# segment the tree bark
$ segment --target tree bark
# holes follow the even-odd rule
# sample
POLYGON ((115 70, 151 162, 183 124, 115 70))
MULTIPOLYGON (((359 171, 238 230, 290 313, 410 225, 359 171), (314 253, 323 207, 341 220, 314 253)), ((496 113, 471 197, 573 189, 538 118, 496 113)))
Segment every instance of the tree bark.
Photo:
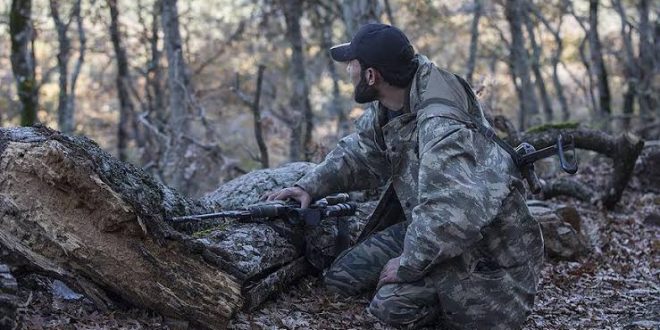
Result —
POLYGON ((347 40, 351 40, 354 35, 362 25, 369 23, 379 23, 383 9, 380 1, 368 0, 343 0, 341 7, 343 20, 346 27, 345 34, 347 40))
POLYGON ((263 77, 265 66, 263 65, 259 65, 257 79, 255 95, 253 103, 251 109, 253 114, 254 126, 255 138, 257 142, 259 148, 260 156, 260 160, 262 168, 269 168, 269 158, 268 149, 263 137, 263 132, 261 120, 261 114, 260 103, 262 88, 263 77))
POLYGON ((222 326, 242 304, 241 285, 238 279, 224 270, 209 264, 193 251, 193 240, 174 230, 163 221, 168 217, 207 210, 201 203, 189 200, 152 179, 139 169, 118 161, 103 151, 93 142, 83 137, 69 137, 43 127, 0 130, 0 245, 29 263, 32 267, 61 280, 84 293, 101 308, 109 302, 106 290, 135 305, 154 310, 171 317, 188 320, 198 327, 211 328, 222 326))
MULTIPOLYGON (((229 182, 199 201, 194 201, 159 183, 140 169, 114 159, 86 137, 70 137, 41 126, 30 128, 0 129, 0 250, 8 250, 20 262, 16 267, 25 267, 61 280, 93 301, 101 310, 112 303, 116 297, 136 306, 153 310, 165 316, 186 320, 198 328, 222 328, 239 308, 252 309, 296 279, 311 272, 312 268, 303 258, 310 250, 332 259, 337 251, 333 251, 336 219, 329 219, 316 228, 293 225, 285 219, 270 219, 266 221, 243 222, 226 219, 173 223, 167 219, 177 216, 240 208, 258 202, 265 192, 290 186, 314 166, 309 163, 292 163, 277 169, 259 170, 229 182)), ((375 203, 359 203, 357 215, 340 220, 347 222, 351 238, 355 240, 375 203)))
POLYGON ((558 16, 558 22, 555 29, 548 20, 544 16, 535 4, 529 3, 530 6, 534 14, 550 32, 553 36, 556 46, 551 57, 551 61, 553 73, 552 79, 554 88, 562 111, 562 120, 566 121, 570 119, 570 112, 562 83, 559 78, 558 69, 563 49, 563 40, 560 32, 563 21, 564 15, 566 12, 566 2, 562 1, 558 16))
POLYGON ((466 67, 466 79, 470 84, 474 84, 473 79, 473 75, 475 67, 478 48, 479 27, 479 23, 482 13, 482 0, 474 0, 474 14, 473 19, 471 25, 471 37, 470 42, 469 53, 467 62, 466 67))
POLYGON ((624 129, 629 129, 632 116, 634 112, 634 103, 637 92, 637 87, 639 79, 639 70, 634 53, 631 33, 632 29, 624 8, 620 0, 613 0, 612 2, 614 7, 619 15, 621 22, 621 35, 623 42, 623 46, 624 58, 623 56, 624 77, 626 81, 626 89, 623 95, 623 109, 624 117, 623 122, 624 129))
POLYGON ((552 122, 554 119, 552 106, 546 87, 540 67, 541 55, 542 51, 541 46, 537 43, 534 28, 534 24, 531 19, 531 10, 528 11, 529 15, 525 15, 524 19, 525 21, 525 25, 532 49, 531 67, 535 78, 535 84, 539 91, 544 112, 546 122, 552 122))
POLYGON ((598 113, 605 115, 611 115, 611 98, 608 80, 608 75, 603 58, 602 47, 599 36, 598 29, 598 10, 599 0, 590 0, 589 13, 589 29, 588 36, 591 62, 593 74, 597 82, 599 105, 598 113))
POLYGON ((34 46, 34 30, 31 16, 32 8, 32 0, 13 0, 11 4, 9 23, 10 34, 11 38, 11 64, 16 83, 18 96, 21 102, 21 126, 29 126, 35 124, 37 120, 38 101, 38 86, 35 75, 36 65, 34 46))
POLYGON ((287 38, 291 46, 292 53, 291 58, 291 62, 292 94, 289 103, 294 116, 301 118, 301 120, 295 120, 293 124, 291 136, 289 157, 291 161, 306 160, 310 159, 309 149, 312 143, 313 119, 310 101, 309 100, 309 89, 306 79, 305 60, 303 46, 303 40, 300 23, 303 14, 302 9, 302 2, 299 0, 284 0, 283 7, 287 33, 287 38))
POLYGON ((72 134, 75 127, 75 88, 82 64, 84 62, 85 46, 86 41, 81 13, 81 1, 79 0, 74 3, 65 23, 59 13, 60 2, 56 0, 50 0, 50 7, 51 13, 56 29, 58 37, 59 50, 57 56, 58 63, 59 81, 58 116, 58 127, 61 132, 68 134, 72 134), (70 78, 69 76, 69 61, 71 54, 71 39, 68 35, 69 27, 75 18, 78 33, 79 47, 79 55, 73 70, 70 78))
POLYGON ((134 106, 129 93, 129 88, 130 78, 128 66, 128 60, 126 52, 121 42, 119 23, 119 13, 116 0, 107 0, 111 18, 110 33, 117 62, 117 69, 116 84, 120 107, 119 112, 119 118, 117 136, 117 140, 118 158, 122 161, 127 161, 127 149, 130 132, 129 128, 130 122, 130 116, 134 114, 134 106))
POLYGON ((185 184, 184 179, 185 156, 187 147, 187 143, 184 138, 188 132, 189 120, 187 117, 188 111, 187 95, 189 86, 189 80, 187 75, 186 66, 183 54, 182 43, 180 34, 178 17, 177 0, 162 0, 162 26, 164 33, 164 41, 168 66, 168 75, 169 109, 170 113, 169 120, 169 128, 171 133, 170 140, 170 145, 166 153, 165 159, 172 173, 166 176, 171 178, 170 182, 176 188, 183 189, 185 184))
POLYGON ((614 208, 620 199, 633 173, 635 163, 643 148, 645 142, 630 132, 615 137, 604 132, 581 128, 573 129, 563 129, 549 128, 538 132, 526 133, 522 136, 521 140, 532 144, 537 150, 552 145, 556 142, 557 137, 560 133, 565 137, 571 135, 574 139, 576 148, 594 151, 602 154, 612 159, 612 175, 606 187, 600 190, 603 192, 597 199, 608 209, 614 208))
POLYGON ((506 18, 509 23, 512 38, 511 45, 510 59, 511 63, 513 83, 517 86, 520 102, 519 127, 522 130, 526 128, 529 120, 527 115, 533 115, 538 113, 538 104, 531 81, 529 71, 529 56, 526 48, 522 27, 522 20, 526 11, 526 6, 522 0, 507 0, 505 4, 505 12, 506 18))
MULTIPOLYGON (((660 114, 658 98, 660 93, 660 89, 657 83, 654 84, 654 79, 657 79, 658 73, 658 66, 657 59, 660 55, 654 53, 654 31, 649 19, 649 0, 640 0, 637 6, 639 17, 639 57, 640 77, 638 87, 638 99, 640 110, 640 114, 646 117, 651 117, 660 114), (653 114, 654 110, 657 113, 653 114)), ((658 18, 656 16, 656 28, 658 23, 657 22, 658 18)))
POLYGON ((335 65, 337 65, 330 55, 329 49, 333 46, 332 33, 332 25, 333 17, 325 10, 322 14, 318 9, 316 10, 317 26, 321 31, 320 35, 321 39, 320 44, 327 61, 329 74, 332 80, 332 98, 330 102, 330 109, 337 117, 337 123, 336 136, 340 138, 347 134, 350 130, 350 123, 343 108, 343 103, 340 93, 339 84, 340 78, 335 65))

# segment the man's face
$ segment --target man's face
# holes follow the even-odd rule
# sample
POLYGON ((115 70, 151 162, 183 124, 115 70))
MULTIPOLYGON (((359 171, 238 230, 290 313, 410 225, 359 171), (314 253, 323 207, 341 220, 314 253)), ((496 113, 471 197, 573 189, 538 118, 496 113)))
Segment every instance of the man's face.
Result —
POLYGON ((358 103, 366 103, 374 101, 378 99, 378 92, 373 83, 373 76, 374 74, 373 69, 368 69, 363 71, 358 60, 353 60, 348 62, 347 69, 348 72, 354 87, 354 100, 358 103), (371 84, 369 83, 371 79, 371 84))

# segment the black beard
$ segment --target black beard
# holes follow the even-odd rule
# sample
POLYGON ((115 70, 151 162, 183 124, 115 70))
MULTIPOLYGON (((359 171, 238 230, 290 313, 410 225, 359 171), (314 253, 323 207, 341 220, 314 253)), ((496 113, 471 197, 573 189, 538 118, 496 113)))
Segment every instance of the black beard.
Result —
POLYGON ((354 100, 358 103, 362 104, 372 102, 378 100, 378 91, 375 87, 371 86, 367 83, 365 75, 365 71, 362 71, 359 83, 355 86, 354 91, 354 100))

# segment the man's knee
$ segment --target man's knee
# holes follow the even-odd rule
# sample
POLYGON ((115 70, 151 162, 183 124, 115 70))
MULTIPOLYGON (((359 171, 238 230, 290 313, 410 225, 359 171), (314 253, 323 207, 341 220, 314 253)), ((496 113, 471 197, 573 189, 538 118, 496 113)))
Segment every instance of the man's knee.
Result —
POLYGON ((344 272, 340 269, 332 269, 335 267, 331 267, 331 268, 327 270, 323 278, 324 286, 330 291, 337 294, 344 296, 353 296, 359 294, 361 290, 359 286, 355 284, 355 279, 348 273, 344 272))
POLYGON ((389 284, 384 286, 380 289, 372 300, 368 309, 370 313, 384 323, 392 325, 415 327, 431 323, 436 320, 439 310, 439 305, 435 296, 434 292, 418 287, 414 287, 404 284, 407 288, 403 287, 399 284, 389 284))

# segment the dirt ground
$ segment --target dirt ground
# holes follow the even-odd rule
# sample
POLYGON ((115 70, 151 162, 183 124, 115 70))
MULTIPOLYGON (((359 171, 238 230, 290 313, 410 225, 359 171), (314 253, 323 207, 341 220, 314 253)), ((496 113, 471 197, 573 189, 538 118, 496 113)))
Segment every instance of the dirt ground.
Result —
MULTIPOLYGON (((593 249, 589 255, 577 261, 557 260, 546 260, 535 308, 525 325, 526 329, 660 329, 660 256, 660 195, 636 191, 634 187, 626 191, 618 207, 612 211, 606 211, 599 207, 569 199, 558 201, 575 205, 583 219, 582 230, 591 242, 593 249)), ((392 329, 377 321, 365 311, 370 296, 350 298, 337 297, 324 290, 318 278, 309 276, 303 279, 287 292, 267 302, 259 309, 251 313, 239 312, 229 324, 229 329, 392 329)), ((104 312, 96 310, 87 299, 67 300, 51 293, 47 278, 29 277, 19 280, 20 294, 26 303, 19 313, 24 329, 178 329, 185 325, 144 310, 118 306, 104 312)), ((589 173, 598 177, 598 173, 589 173)))

